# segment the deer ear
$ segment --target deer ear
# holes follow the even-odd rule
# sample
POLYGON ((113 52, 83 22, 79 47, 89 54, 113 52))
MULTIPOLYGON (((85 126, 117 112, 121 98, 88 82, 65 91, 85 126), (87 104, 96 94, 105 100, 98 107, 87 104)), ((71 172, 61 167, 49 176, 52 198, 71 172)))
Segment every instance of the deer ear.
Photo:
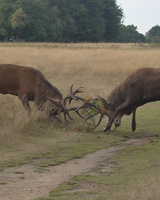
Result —
POLYGON ((57 99, 53 99, 49 97, 48 96, 48 100, 52 102, 53 103, 59 103, 61 102, 57 99))

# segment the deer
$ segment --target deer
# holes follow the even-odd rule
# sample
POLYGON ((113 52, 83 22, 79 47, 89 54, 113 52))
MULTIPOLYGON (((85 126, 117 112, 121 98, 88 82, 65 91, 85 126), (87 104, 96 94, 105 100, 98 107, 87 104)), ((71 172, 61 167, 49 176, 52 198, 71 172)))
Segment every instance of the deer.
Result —
POLYGON ((111 92, 106 101, 103 97, 97 96, 97 100, 101 100, 103 104, 103 109, 97 109, 97 112, 92 115, 85 120, 87 120, 94 116, 98 114, 100 114, 100 118, 96 127, 99 125, 103 117, 106 115, 109 119, 104 131, 110 131, 111 127, 114 122, 115 128, 115 129, 121 125, 121 120, 124 115, 128 115, 132 114, 132 131, 136 131, 136 112, 137 108, 149 102, 159 101, 160 99, 160 69, 158 68, 142 68, 137 70, 130 75, 111 92))
MULTIPOLYGON (((79 107, 75 107, 67 108, 67 102, 71 103, 72 100, 80 101, 85 102, 83 98, 75 96, 77 94, 83 92, 81 86, 73 92, 73 85, 71 86, 69 94, 64 98, 59 90, 49 82, 42 72, 34 68, 30 67, 21 66, 12 64, 0 64, 0 93, 4 95, 8 94, 13 95, 18 97, 26 111, 27 111, 29 118, 31 113, 31 108, 28 102, 33 101, 36 105, 38 110, 44 111, 47 119, 54 118, 59 121, 61 120, 61 113, 63 113, 66 121, 68 124, 67 116, 72 120, 73 120, 70 116, 70 111, 75 111, 81 118, 85 118, 78 111, 83 108, 83 106, 79 107)), ((95 105, 86 101, 85 106, 93 106, 95 105)))

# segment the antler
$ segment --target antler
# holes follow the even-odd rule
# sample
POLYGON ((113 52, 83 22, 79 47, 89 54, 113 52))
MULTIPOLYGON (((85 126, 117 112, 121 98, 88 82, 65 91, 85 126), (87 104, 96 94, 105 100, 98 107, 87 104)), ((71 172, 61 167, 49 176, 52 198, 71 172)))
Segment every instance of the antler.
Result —
POLYGON ((75 119, 71 118, 69 112, 71 111, 75 111, 81 118, 85 119, 79 112, 77 109, 77 107, 70 108, 62 107, 61 112, 65 113, 64 114, 64 118, 67 123, 69 123, 67 119, 67 115, 69 119, 73 120, 75 119))
POLYGON ((73 92, 73 84, 72 84, 68 95, 65 97, 62 103, 61 113, 62 111, 64 114, 64 118, 67 123, 70 123, 67 121, 67 117, 68 115, 69 119, 74 120, 70 117, 69 112, 71 111, 75 111, 81 118, 85 118, 79 113, 79 109, 78 111, 77 108, 78 107, 66 108, 66 106, 68 100, 70 105, 72 100, 78 101, 79 100, 83 101, 83 98, 82 98, 78 96, 74 96, 78 93, 84 92, 81 90, 83 87, 80 87, 73 92))
POLYGON ((73 84, 72 84, 68 95, 65 97, 63 101, 62 106, 61 112, 65 113, 64 114, 64 117, 67 122, 68 122, 66 116, 67 116, 72 120, 74 120, 70 117, 69 112, 71 111, 75 111, 80 117, 85 119, 79 112, 79 110, 83 108, 89 107, 91 107, 89 108, 94 107, 97 111, 98 109, 94 103, 90 102, 91 100, 91 98, 83 98, 76 95, 78 93, 84 92, 81 89, 84 87, 80 87, 74 91, 73 90, 73 84), (82 101, 83 103, 84 104, 78 107, 66 108, 67 101, 69 101, 69 105, 72 101, 73 100, 78 101, 82 101))
POLYGON ((69 94, 65 97, 62 104, 63 104, 64 107, 69 99, 69 104, 70 104, 72 100, 76 100, 76 101, 80 100, 83 101, 83 98, 76 96, 75 95, 75 94, 83 92, 83 91, 80 90, 84 87, 79 87, 78 89, 73 92, 72 88, 73 90, 73 85, 72 83, 69 94))
POLYGON ((69 123, 67 120, 67 116, 70 118, 68 119, 74 120, 70 117, 69 112, 71 111, 75 111, 80 117, 85 119, 86 121, 99 114, 100 114, 100 117, 98 123, 94 126, 96 127, 100 124, 102 120, 105 115, 108 117, 109 117, 107 110, 110 104, 103 98, 99 96, 95 96, 98 97, 95 99, 87 97, 88 98, 83 98, 76 95, 76 94, 84 92, 81 89, 84 87, 80 87, 74 91, 73 90, 73 86, 72 84, 69 93, 64 99, 62 105, 61 113, 63 111, 65 120, 69 123), (94 109, 94 111, 95 113, 86 118, 83 117, 79 112, 79 110, 84 109, 82 108, 87 108, 94 109), (69 100, 69 104, 73 101, 71 100, 80 101, 84 103, 81 106, 77 107, 66 108, 66 105, 69 100), (98 103, 97 103, 100 99, 103 105, 98 105, 98 103))
POLYGON ((95 99, 94 100, 95 103, 100 100, 102 100, 100 101, 104 104, 102 105, 104 106, 100 105, 96 113, 93 114, 86 119, 87 120, 99 114, 100 114, 100 117, 98 122, 95 127, 99 126, 99 124, 100 124, 102 120, 105 115, 108 117, 109 117, 107 110, 107 108, 109 104, 105 99, 101 97, 96 95, 98 97, 95 99))

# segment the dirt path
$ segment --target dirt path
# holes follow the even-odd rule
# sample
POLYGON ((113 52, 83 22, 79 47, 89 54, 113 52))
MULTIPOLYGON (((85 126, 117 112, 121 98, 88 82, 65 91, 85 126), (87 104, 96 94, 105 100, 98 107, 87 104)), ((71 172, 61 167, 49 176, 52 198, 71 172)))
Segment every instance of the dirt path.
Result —
POLYGON ((32 200, 39 197, 43 197, 48 196, 49 192, 55 188, 61 183, 68 180, 73 176, 81 174, 89 171, 97 165, 104 160, 113 156, 121 150, 129 146, 137 146, 149 142, 149 138, 142 138, 140 139, 131 139, 126 141, 115 147, 111 147, 106 149, 99 150, 94 153, 85 155, 82 159, 77 159, 69 161, 67 163, 52 167, 47 167, 48 170, 42 173, 36 172, 36 167, 32 164, 26 164, 18 167, 8 168, 1 172, 0 173, 0 183, 8 183, 6 184, 0 184, 0 199, 3 200, 32 200))

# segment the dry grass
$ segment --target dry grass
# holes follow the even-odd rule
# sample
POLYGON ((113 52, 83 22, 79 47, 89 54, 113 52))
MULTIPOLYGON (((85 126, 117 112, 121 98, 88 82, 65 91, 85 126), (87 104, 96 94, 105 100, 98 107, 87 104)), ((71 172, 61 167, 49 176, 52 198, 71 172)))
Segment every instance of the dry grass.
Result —
POLYGON ((53 45, 53 48, 49 46, 45 47, 44 44, 36 46, 35 47, 28 44, 26 47, 22 46, 16 46, 6 47, 0 46, 0 63, 9 63, 21 65, 34 67, 41 70, 52 83, 57 86, 60 90, 65 95, 68 88, 73 83, 77 86, 84 86, 86 91, 92 94, 98 93, 106 97, 114 85, 121 81, 132 72, 138 68, 147 67, 160 67, 159 58, 159 49, 155 50, 129 49, 115 49, 103 48, 104 44, 93 44, 92 47, 90 43, 88 48, 87 44, 82 45, 78 44, 74 44, 74 48, 69 48, 69 45, 63 46, 57 44, 56 49, 53 45), (95 45, 98 47, 100 48, 95 48, 95 45))
MULTIPOLYGON (((23 44, 12 43, 6 44, 1 42, 0 47, 0 63, 8 63, 26 66, 30 66, 39 69, 44 73, 48 80, 60 90, 65 97, 71 84, 75 84, 75 87, 83 86, 86 91, 84 95, 89 96, 100 95, 106 98, 111 90, 120 82, 132 72, 139 68, 146 67, 160 67, 159 57, 160 49, 144 49, 128 44, 94 44, 51 44, 45 43, 41 44, 29 43, 30 44, 22 43, 23 44)), ((13 126, 18 128, 20 131, 26 120, 26 114, 19 100, 15 97, 8 95, 4 96, 0 94, 1 110, 0 116, 2 129, 10 129, 6 124, 10 123, 11 129, 13 130, 13 126)))
MULTIPOLYGON (((42 43, 44 44, 36 43, 0 43, 0 63, 8 63, 26 66, 30 66, 38 69, 42 71, 50 82, 60 90, 65 97, 71 84, 75 84, 75 87, 83 86, 85 91, 84 95, 89 96, 100 95, 106 98, 111 90, 120 82, 132 72, 139 68, 146 67, 160 67, 159 57, 160 49, 143 49, 132 44, 120 44, 104 44, 106 43, 98 44, 54 44, 42 43)), ((8 140, 22 131, 26 123, 27 116, 25 111, 17 97, 6 95, 0 95, 1 108, 0 119, 1 130, 0 141, 4 144, 6 139, 8 140)), ((35 118, 36 112, 32 112, 33 118, 35 118)), ((33 104, 32 109, 36 110, 33 104)))
POLYGON ((116 199, 123 200, 129 199, 130 200, 138 200, 136 199, 145 200, 158 200, 160 196, 160 189, 159 191, 160 185, 160 177, 156 175, 144 176, 143 175, 137 180, 136 185, 134 182, 126 191, 126 187, 125 190, 121 190, 121 191, 117 197, 116 198, 116 199))

